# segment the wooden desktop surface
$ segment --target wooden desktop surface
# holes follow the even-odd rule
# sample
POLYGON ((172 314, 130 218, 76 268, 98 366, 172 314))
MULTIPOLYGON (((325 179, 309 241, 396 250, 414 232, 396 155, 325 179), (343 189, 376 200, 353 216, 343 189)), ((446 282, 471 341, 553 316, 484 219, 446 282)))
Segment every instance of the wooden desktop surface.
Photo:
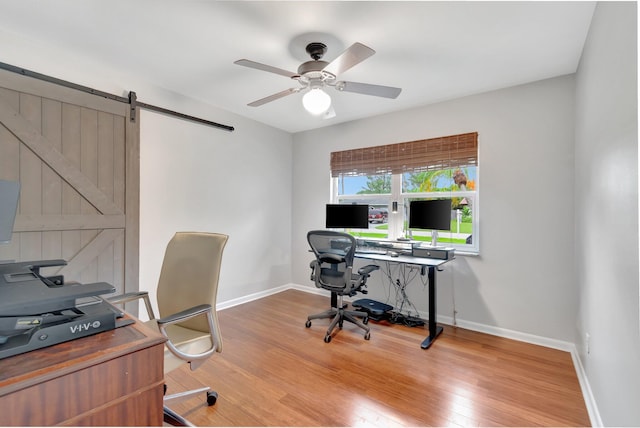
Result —
POLYGON ((133 324, 105 332, 25 353, 0 360, 0 426, 45 426, 58 425, 161 426, 163 421, 163 358, 164 338, 135 319, 133 324))

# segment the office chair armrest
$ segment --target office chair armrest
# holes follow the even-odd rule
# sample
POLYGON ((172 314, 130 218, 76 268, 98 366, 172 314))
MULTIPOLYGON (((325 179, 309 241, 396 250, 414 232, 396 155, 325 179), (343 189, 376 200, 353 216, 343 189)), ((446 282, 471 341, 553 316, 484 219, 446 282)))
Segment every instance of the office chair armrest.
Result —
POLYGON ((320 269, 320 265, 317 260, 314 260, 310 262, 310 266, 311 270, 310 278, 313 282, 315 279, 317 270, 320 269))
POLYGON ((156 320, 159 329, 161 333, 167 340, 165 344, 169 351, 177 357, 190 363, 192 371, 201 364, 217 350, 220 342, 214 323, 213 316, 213 309, 211 305, 207 304, 203 304, 190 308, 169 316, 156 320), (168 325, 179 323, 201 315, 205 315, 208 322, 210 341, 211 339, 211 347, 202 353, 194 354, 190 354, 180 350, 173 343, 170 338, 166 329, 168 325))
POLYGON ((372 272, 379 269, 379 266, 375 265, 368 265, 363 267, 358 270, 358 274, 362 276, 368 275, 372 272))
POLYGON ((168 325, 177 323, 182 322, 204 313, 211 312, 211 305, 207 304, 203 304, 182 311, 163 318, 157 320, 158 325, 161 326, 166 324, 168 325))
POLYGON ((148 292, 129 292, 123 294, 111 297, 107 299, 110 303, 116 304, 120 304, 125 303, 143 298, 146 294, 148 296, 148 292))
POLYGON ((143 299, 147 313, 150 319, 155 319, 155 315, 147 292, 143 291, 141 292, 128 292, 121 295, 110 297, 106 299, 109 303, 116 304, 124 305, 126 303, 141 299, 143 299))

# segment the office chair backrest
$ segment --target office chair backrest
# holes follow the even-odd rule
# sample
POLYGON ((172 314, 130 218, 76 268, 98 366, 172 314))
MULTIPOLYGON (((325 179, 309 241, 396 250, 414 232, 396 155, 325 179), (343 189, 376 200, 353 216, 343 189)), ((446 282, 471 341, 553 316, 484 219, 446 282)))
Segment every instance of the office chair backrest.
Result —
POLYGON ((317 286, 323 286, 331 288, 334 286, 341 286, 346 287, 350 285, 351 276, 356 245, 356 240, 353 236, 343 232, 324 230, 314 230, 307 233, 307 239, 311 248, 315 255, 320 269, 316 274, 315 280, 317 286), (336 282, 338 273, 340 273, 341 282, 336 282))
MULTIPOLYGON (((222 256, 228 237, 224 234, 192 232, 177 232, 170 241, 166 249, 159 280, 157 291, 158 306, 161 318, 168 315, 173 314, 200 304, 208 304, 212 305, 215 328, 219 329, 216 307, 218 284, 222 256)), ((199 317, 181 324, 185 327, 205 332, 209 331, 207 320, 199 317)), ((219 330, 216 334, 221 337, 219 330)), ((217 351, 221 352, 221 345, 217 351)))
POLYGON ((326 230, 313 230, 307 233, 307 239, 312 250, 318 259, 322 254, 335 254, 343 257, 347 266, 352 266, 356 247, 356 240, 352 235, 342 232, 326 230))

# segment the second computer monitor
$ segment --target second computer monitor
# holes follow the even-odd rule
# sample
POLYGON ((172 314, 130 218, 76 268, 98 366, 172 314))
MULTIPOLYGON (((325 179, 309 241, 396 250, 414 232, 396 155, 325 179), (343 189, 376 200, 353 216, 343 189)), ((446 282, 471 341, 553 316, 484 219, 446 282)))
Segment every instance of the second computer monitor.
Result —
POLYGON ((351 204, 326 204, 326 228, 343 228, 364 229, 368 228, 369 205, 351 204))
POLYGON ((433 200, 419 200, 410 202, 409 213, 409 229, 415 229, 446 230, 451 230, 451 219, 452 203, 451 199, 435 199, 433 200))

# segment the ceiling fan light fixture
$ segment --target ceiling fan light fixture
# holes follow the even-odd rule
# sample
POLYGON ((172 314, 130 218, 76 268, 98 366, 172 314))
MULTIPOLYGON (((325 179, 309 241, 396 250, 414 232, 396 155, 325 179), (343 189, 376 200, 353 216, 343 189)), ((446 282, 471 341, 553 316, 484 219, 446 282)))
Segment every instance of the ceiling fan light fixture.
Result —
POLYGON ((314 115, 320 115, 329 109, 331 103, 331 99, 329 95, 320 88, 312 88, 303 96, 302 101, 304 108, 310 113, 314 115))
POLYGON ((245 59, 241 59, 234 62, 235 64, 284 76, 296 81, 300 84, 300 87, 287 89, 247 104, 253 108, 301 91, 306 92, 302 100, 304 108, 313 115, 334 117, 335 113, 331 105, 331 97, 321 89, 330 85, 339 91, 348 92, 394 99, 400 94, 401 88, 346 81, 337 81, 337 77, 374 54, 374 50, 360 43, 356 42, 329 63, 321 59, 326 51, 326 44, 318 42, 307 43, 306 51, 312 57, 312 61, 307 61, 299 65, 296 73, 275 67, 245 59))

